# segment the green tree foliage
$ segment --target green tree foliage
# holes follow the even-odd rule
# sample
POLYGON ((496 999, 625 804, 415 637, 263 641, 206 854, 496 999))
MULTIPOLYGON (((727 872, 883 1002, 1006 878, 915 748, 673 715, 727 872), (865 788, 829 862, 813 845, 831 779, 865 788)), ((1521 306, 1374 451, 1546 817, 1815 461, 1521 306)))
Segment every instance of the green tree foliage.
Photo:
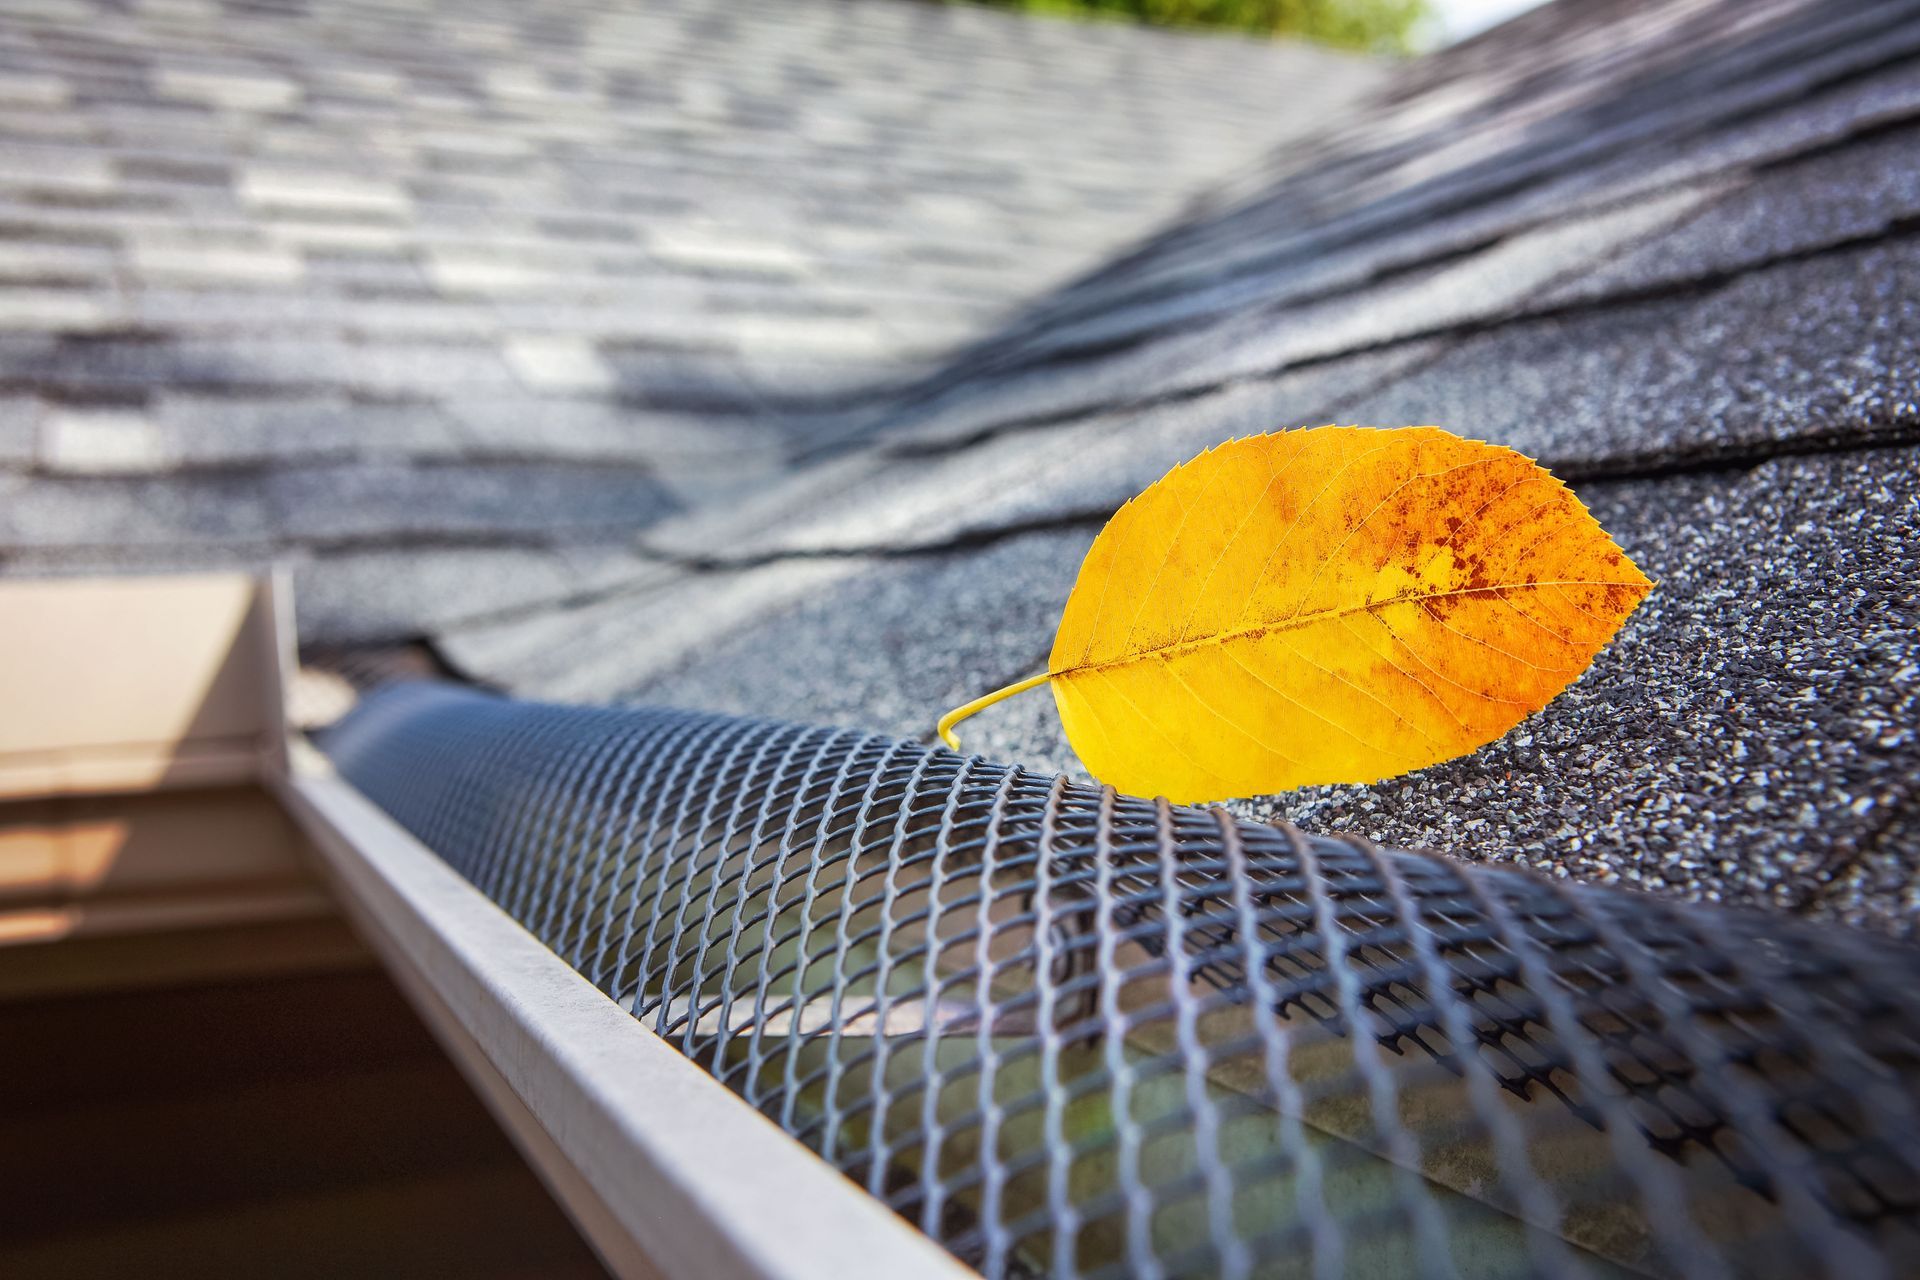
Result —
POLYGON ((1059 14, 1127 18, 1158 25, 1224 28, 1266 34, 1295 36, 1343 47, 1374 51, 1406 52, 1430 14, 1429 0, 980 0, 1001 7, 1059 14))

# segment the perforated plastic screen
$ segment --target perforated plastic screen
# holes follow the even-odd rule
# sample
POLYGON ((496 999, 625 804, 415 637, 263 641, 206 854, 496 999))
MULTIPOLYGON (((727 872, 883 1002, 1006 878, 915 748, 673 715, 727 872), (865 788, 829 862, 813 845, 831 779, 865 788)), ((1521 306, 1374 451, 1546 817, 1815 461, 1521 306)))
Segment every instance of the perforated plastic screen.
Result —
POLYGON ((797 1138, 987 1276, 1118 1276, 1899 1275, 1918 1267, 1920 960, 1914 951, 1854 933, 1554 881, 1156 803, 884 737, 667 710, 567 708, 521 703, 441 686, 403 685, 374 696, 324 743, 345 776, 593 982, 797 1138))

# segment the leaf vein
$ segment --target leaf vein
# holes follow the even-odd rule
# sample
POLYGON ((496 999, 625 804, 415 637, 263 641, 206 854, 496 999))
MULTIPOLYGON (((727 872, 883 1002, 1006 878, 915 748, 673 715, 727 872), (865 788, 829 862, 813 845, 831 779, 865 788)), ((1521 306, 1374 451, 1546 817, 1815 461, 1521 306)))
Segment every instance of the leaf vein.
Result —
POLYGON ((1231 784, 1224 776, 1190 755, 1181 745, 1165 733, 1154 719, 1147 714, 1105 670, 1095 672, 1105 681, 1120 700, 1185 762, 1202 773, 1220 782, 1231 784))
MULTIPOLYGON (((1424 658, 1390 621, 1377 615, 1372 615, 1421 666, 1440 679, 1478 700, 1497 704, 1527 707, 1527 703, 1521 700, 1496 698, 1466 685, 1434 666, 1424 658)), ((1465 722, 1461 721, 1462 727, 1466 728, 1465 722)))
POLYGON ((1388 450, 1391 446, 1384 443, 1344 461, 1338 470, 1332 474, 1312 499, 1302 505, 1294 520, 1276 541, 1249 587, 1248 603, 1239 616, 1243 620, 1256 599, 1277 557, 1304 521, 1307 515, 1335 486, 1347 472, 1364 459, 1388 450))
POLYGON ((1290 656, 1316 669, 1329 678, 1346 685, 1362 696, 1376 703, 1401 723, 1431 744, 1435 744, 1435 739, 1401 711, 1364 685, 1333 669, 1322 664, 1300 649, 1285 635, 1278 637, 1285 646, 1290 656))
POLYGON ((1296 767, 1304 763, 1287 755, 1265 741, 1259 736, 1237 723, 1216 707, 1173 668, 1171 659, 1165 659, 1164 663, 1168 673, 1198 706, 1248 740, 1258 749, 1296 767))
MULTIPOLYGON (((1223 654, 1259 683, 1284 699, 1370 750, 1383 755, 1391 755, 1387 750, 1368 741, 1344 725, 1267 679, 1237 656, 1231 649, 1222 649, 1223 654)), ((1309 664, 1317 666, 1308 659, 1309 664)))
MULTIPOLYGON (((1283 465, 1276 466, 1270 458, 1268 478, 1259 496, 1249 504, 1231 535, 1225 540, 1195 595, 1196 602, 1204 599, 1218 569, 1277 483, 1292 470, 1293 464, 1308 451, 1305 443, 1298 443, 1294 452, 1283 465)), ((1188 619, 1179 638, 1186 639, 1191 629, 1194 613, 1190 610, 1188 619)), ((1304 433, 1290 433, 1297 439, 1304 439, 1304 433)))
MULTIPOLYGON (((1402 667, 1387 654, 1381 654, 1387 663, 1407 682, 1438 704, 1464 733, 1472 733, 1471 729, 1453 706, 1434 687, 1402 667)), ((1423 667, 1428 666, 1403 638, 1388 624, 1376 615, 1368 614, 1368 618, 1385 630, 1390 640, 1423 667)), ((1355 634, 1351 623, 1343 617, 1340 621, 1343 628, 1355 634)))
POLYGON ((1363 614, 1372 614, 1399 605, 1558 586, 1625 586, 1644 589, 1643 585, 1619 580, 1570 579, 1566 580, 1505 583, 1440 592, 1411 592, 1379 601, 1371 601, 1228 630, 1213 635, 1134 650, 1119 657, 1095 662, 1083 662, 1048 672, 1057 677, 1085 672, 1104 671, 1130 666, 1163 656, 1176 656, 1236 640, 1254 638, 1307 628, 1326 621, 1363 614))
MULTIPOLYGON (((1151 580, 1140 598, 1126 635, 1121 641, 1122 651, 1130 643, 1142 617, 1147 611, 1159 582, 1178 547, 1189 517, 1193 511, 1202 507, 1204 499, 1218 481, 1224 469, 1214 468, 1200 492, 1191 504, 1182 506, 1179 521, 1172 536, 1167 540, 1151 580)), ((1167 492, 1170 498, 1177 495, 1177 490, 1170 488, 1167 492)))
POLYGON ((1453 625, 1436 614, 1428 602, 1423 601, 1419 604, 1433 624, 1471 643, 1480 645, 1491 652, 1527 668, 1552 674, 1578 674, 1583 668, 1577 666, 1569 668, 1545 666, 1528 660, 1482 637, 1476 636, 1453 625))

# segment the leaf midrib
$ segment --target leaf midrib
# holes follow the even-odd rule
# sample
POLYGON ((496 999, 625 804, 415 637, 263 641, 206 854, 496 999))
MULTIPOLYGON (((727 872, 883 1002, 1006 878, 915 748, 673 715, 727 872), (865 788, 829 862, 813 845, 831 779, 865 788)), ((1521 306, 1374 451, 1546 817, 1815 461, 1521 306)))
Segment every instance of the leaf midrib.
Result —
POLYGON ((1652 583, 1602 579, 1560 579, 1464 588, 1440 592, 1410 592, 1387 599, 1293 615, 1285 619, 1236 628, 1193 639, 1139 649, 1116 658, 1048 670, 1051 677, 1059 678, 1116 669, 1155 659, 1168 660, 1236 640, 1303 629, 1321 622, 1411 603, 1559 586, 1624 586, 1639 589, 1643 594, 1651 589, 1652 583))

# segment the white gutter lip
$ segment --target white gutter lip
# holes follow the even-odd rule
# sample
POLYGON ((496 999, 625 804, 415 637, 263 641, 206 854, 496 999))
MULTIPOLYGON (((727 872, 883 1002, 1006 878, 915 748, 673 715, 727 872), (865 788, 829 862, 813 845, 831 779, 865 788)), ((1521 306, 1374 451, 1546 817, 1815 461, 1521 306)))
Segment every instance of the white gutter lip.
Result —
POLYGON ((972 1276, 965 1267, 674 1049, 565 963, 336 774, 319 753, 301 745, 279 789, 290 812, 309 835, 351 909, 373 928, 387 960, 425 980, 662 1276, 669 1277, 761 1277, 770 1280, 846 1280, 850 1277, 972 1276))

